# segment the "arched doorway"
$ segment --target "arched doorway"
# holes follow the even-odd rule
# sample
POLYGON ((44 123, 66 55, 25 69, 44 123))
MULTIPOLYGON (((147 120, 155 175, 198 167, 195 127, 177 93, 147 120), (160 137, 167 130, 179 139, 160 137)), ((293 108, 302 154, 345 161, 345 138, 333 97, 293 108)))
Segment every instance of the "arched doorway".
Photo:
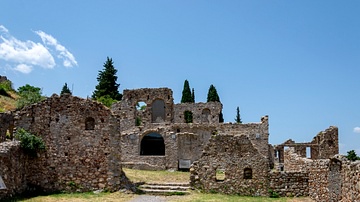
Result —
POLYGON ((165 148, 164 139, 160 134, 153 132, 155 133, 150 133, 144 136, 141 141, 141 146, 140 155, 154 155, 161 156, 165 155, 165 148))

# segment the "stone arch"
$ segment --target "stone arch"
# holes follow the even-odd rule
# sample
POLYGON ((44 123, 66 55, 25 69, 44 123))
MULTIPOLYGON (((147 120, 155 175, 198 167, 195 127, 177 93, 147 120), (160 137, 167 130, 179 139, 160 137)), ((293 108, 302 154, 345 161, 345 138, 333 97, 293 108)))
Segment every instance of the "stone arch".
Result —
POLYGON ((91 117, 87 117, 85 120, 85 130, 94 130, 95 128, 95 119, 91 117))
POLYGON ((148 155, 161 156, 165 155, 165 146, 164 139, 161 134, 154 132, 150 132, 152 133, 149 133, 142 138, 140 148, 140 155, 148 155))
POLYGON ((165 121, 165 102, 161 99, 156 99, 152 104, 152 122, 155 123, 160 123, 165 121))
POLYGON ((204 123, 208 123, 209 122, 209 118, 211 114, 211 113, 210 109, 206 108, 202 110, 202 116, 200 117, 202 117, 201 121, 204 123))
POLYGON ((252 169, 250 168, 245 168, 244 171, 244 177, 242 178, 247 179, 252 179, 252 174, 253 176, 252 169))

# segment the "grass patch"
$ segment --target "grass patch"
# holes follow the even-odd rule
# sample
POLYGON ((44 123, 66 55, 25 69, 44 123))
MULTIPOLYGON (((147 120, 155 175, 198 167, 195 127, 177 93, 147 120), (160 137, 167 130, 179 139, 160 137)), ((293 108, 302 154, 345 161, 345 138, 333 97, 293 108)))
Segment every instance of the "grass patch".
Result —
POLYGON ((137 195, 135 195, 122 193, 118 192, 110 193, 102 193, 96 194, 92 192, 88 192, 86 193, 82 193, 60 194, 55 194, 47 196, 40 196, 28 199, 22 199, 17 201, 32 202, 65 202, 69 201, 74 202, 82 202, 86 201, 99 202, 124 202, 129 201, 137 195))
POLYGON ((189 182, 190 177, 190 173, 188 172, 172 171, 158 171, 138 170, 126 168, 122 168, 128 178, 133 182, 138 182, 157 183, 170 182, 185 183, 189 182))

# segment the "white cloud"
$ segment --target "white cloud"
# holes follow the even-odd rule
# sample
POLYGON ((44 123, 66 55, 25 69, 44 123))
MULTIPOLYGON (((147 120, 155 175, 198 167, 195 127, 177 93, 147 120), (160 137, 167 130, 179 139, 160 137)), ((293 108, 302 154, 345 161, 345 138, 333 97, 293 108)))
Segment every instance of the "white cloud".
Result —
POLYGON ((353 130, 354 133, 360 133, 360 127, 355 127, 353 130))
POLYGON ((76 61, 74 56, 63 46, 52 36, 42 31, 35 31, 35 33, 39 35, 41 38, 44 44, 55 47, 56 51, 57 51, 60 53, 56 56, 59 58, 63 60, 63 65, 66 67, 70 67, 77 66, 77 61, 76 61))
POLYGON ((32 71, 34 67, 38 66, 43 68, 50 69, 54 68, 56 64, 55 60, 51 52, 54 52, 47 46, 54 46, 57 53, 57 57, 63 61, 63 66, 67 67, 78 66, 75 58, 65 47, 58 43, 56 39, 42 31, 36 31, 35 33, 41 37, 43 44, 34 42, 29 40, 25 41, 21 41, 14 37, 9 33, 8 29, 1 25, 0 26, 0 60, 3 60, 10 64, 7 65, 15 66, 13 70, 28 74, 32 71))
POLYGON ((32 66, 31 66, 24 64, 20 64, 18 65, 13 69, 20 72, 26 74, 30 73, 32 70, 32 66))

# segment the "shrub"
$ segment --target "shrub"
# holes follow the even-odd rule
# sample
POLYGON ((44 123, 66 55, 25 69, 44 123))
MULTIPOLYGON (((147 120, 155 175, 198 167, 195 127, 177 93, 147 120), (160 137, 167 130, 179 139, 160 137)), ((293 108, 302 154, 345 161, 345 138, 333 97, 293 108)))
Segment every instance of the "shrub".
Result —
POLYGON ((268 191, 270 195, 270 198, 278 198, 281 196, 279 194, 271 189, 268 191))
POLYGON ((36 156, 37 154, 37 152, 44 151, 45 149, 45 145, 41 137, 35 136, 37 135, 32 134, 24 129, 21 128, 16 131, 15 138, 20 141, 20 146, 25 152, 31 156, 36 156))

